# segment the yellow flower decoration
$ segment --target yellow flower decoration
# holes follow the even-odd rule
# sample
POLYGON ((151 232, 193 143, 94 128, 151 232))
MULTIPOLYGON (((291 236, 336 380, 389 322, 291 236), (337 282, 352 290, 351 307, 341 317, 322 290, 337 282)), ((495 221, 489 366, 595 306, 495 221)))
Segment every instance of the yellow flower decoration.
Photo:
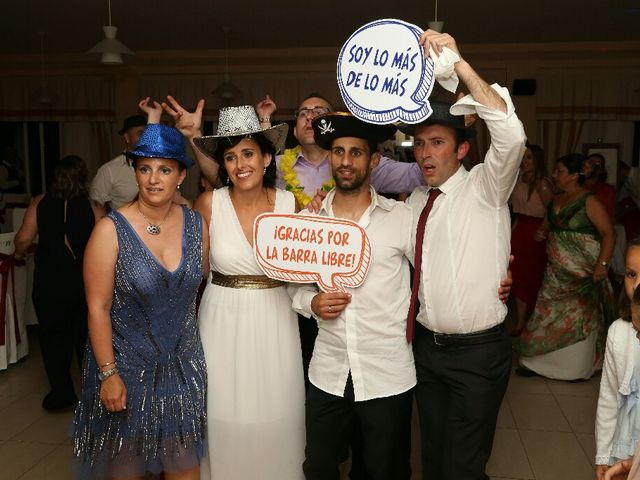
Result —
MULTIPOLYGON (((298 146, 292 149, 286 149, 280 161, 279 167, 281 171, 283 179, 286 185, 285 189, 292 192, 301 207, 305 207, 312 199, 304 192, 304 187, 301 185, 296 172, 293 168, 302 148, 298 146)), ((332 177, 330 180, 322 184, 322 190, 328 192, 336 185, 332 177)))

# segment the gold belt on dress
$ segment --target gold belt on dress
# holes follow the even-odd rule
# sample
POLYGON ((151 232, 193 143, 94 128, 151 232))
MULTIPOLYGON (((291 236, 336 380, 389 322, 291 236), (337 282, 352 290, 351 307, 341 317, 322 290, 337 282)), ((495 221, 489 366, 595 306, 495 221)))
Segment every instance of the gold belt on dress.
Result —
POLYGON ((279 287, 285 285, 285 282, 267 277, 263 275, 225 275, 215 271, 211 271, 211 283, 220 286, 231 288, 254 289, 266 289, 279 287))

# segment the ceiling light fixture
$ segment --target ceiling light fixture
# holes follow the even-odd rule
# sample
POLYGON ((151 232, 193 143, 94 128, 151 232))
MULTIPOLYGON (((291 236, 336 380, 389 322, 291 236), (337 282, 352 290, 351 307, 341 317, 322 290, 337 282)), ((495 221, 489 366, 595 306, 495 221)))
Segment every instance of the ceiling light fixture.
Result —
POLYGON ((38 34, 40 37, 40 52, 41 74, 40 86, 32 96, 32 99, 36 101, 43 106, 48 106, 54 103, 58 97, 53 90, 50 89, 46 78, 44 55, 44 32, 39 30, 38 34))
POLYGON ((121 42, 115 38, 117 33, 117 27, 111 25, 111 7, 110 0, 108 0, 108 7, 109 25, 103 27, 105 38, 88 51, 89 54, 98 53, 102 53, 100 62, 104 64, 110 64, 114 65, 123 63, 122 54, 133 55, 135 54, 121 42))
POLYGON ((435 0, 435 5, 434 20, 429 22, 428 23, 428 28, 432 30, 434 30, 438 32, 442 32, 443 30, 444 22, 442 21, 438 21, 438 0, 435 0))
POLYGON ((219 85, 211 92, 217 102, 221 106, 230 106, 234 101, 238 101, 242 96, 242 91, 235 85, 231 81, 229 71, 228 37, 230 32, 230 27, 222 27, 225 39, 225 70, 223 82, 219 85))

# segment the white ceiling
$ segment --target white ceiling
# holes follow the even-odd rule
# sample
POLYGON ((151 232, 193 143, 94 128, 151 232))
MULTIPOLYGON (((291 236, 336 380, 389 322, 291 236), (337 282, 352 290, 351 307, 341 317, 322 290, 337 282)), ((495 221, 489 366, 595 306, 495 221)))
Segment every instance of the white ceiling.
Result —
MULTIPOLYGON (((112 24, 119 28, 117 38, 134 51, 204 49, 218 49, 224 46, 223 26, 231 27, 230 48, 287 47, 339 47, 357 27, 375 19, 398 18, 424 27, 434 16, 434 0, 421 1, 359 0, 312 0, 307 2, 287 0, 254 1, 250 0, 111 0, 112 24)), ((438 0, 438 18, 445 21, 445 31, 451 32, 461 44, 640 40, 640 0, 438 0)), ((100 26, 108 24, 107 0, 0 0, 0 30, 4 39, 0 44, 0 54, 37 54, 40 47, 38 31, 44 31, 45 53, 84 53, 104 37, 100 26)))

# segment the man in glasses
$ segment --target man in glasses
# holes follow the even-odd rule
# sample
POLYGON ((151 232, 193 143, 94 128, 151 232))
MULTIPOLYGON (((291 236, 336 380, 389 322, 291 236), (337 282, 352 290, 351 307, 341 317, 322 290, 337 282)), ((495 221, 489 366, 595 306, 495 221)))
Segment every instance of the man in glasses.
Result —
MULTIPOLYGON (((295 111, 293 133, 300 147, 285 150, 284 155, 276 157, 277 167, 277 187, 292 191, 302 208, 314 197, 318 189, 329 191, 333 186, 329 162, 329 152, 315 144, 312 122, 315 117, 333 110, 331 103, 322 94, 312 93, 303 100, 295 111)), ((414 188, 423 184, 422 176, 419 168, 415 162, 408 163, 395 161, 386 157, 382 157, 378 166, 372 170, 371 184, 378 192, 393 193, 411 192, 414 188)), ((268 96, 256 105, 256 110, 263 127, 270 125, 272 115, 276 109, 276 105, 268 96)))

